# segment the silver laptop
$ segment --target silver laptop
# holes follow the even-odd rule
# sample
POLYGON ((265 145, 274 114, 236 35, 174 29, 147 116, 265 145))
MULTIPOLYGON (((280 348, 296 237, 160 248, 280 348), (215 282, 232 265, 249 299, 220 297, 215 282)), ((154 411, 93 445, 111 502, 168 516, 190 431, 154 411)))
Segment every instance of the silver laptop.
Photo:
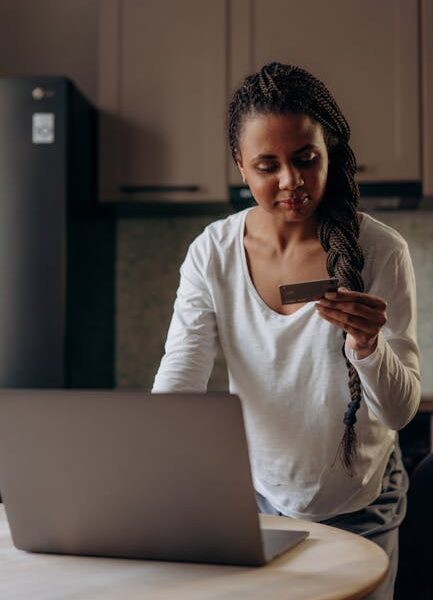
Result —
POLYGON ((260 530, 240 401, 237 397, 226 393, 190 394, 151 394, 133 391, 31 390, 0 390, 0 493, 4 502, 14 544, 19 549, 36 552, 135 558, 260 566, 306 538, 308 532, 260 530))

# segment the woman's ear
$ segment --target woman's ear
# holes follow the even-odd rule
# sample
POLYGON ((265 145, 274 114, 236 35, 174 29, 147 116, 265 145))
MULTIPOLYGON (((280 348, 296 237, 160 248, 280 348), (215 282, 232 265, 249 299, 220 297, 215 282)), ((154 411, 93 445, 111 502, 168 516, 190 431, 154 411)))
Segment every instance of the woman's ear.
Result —
POLYGON ((239 158, 236 162, 238 167, 241 174, 242 179, 245 184, 246 182, 246 180, 244 170, 240 159, 239 158))

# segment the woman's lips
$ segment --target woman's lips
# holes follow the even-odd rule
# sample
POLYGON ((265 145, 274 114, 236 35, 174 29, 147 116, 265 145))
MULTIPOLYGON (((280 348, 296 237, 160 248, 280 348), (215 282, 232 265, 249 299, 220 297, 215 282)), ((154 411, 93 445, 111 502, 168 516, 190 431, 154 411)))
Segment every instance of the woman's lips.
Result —
POLYGON ((303 206, 307 204, 309 200, 309 198, 308 194, 304 194, 301 196, 291 197, 278 201, 278 204, 281 204, 286 206, 290 208, 295 207, 299 207, 303 206))

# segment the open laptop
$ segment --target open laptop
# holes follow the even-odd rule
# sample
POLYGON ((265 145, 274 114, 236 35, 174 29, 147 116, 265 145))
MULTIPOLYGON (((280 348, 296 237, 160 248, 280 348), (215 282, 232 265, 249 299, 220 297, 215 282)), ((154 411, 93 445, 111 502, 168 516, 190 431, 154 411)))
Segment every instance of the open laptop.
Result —
POLYGON ((238 397, 225 393, 191 394, 151 394, 134 391, 34 390, 0 390, 0 493, 3 498, 14 544, 19 549, 36 552, 136 558, 259 566, 284 552, 305 538, 309 533, 300 531, 260 530, 241 407, 238 397))

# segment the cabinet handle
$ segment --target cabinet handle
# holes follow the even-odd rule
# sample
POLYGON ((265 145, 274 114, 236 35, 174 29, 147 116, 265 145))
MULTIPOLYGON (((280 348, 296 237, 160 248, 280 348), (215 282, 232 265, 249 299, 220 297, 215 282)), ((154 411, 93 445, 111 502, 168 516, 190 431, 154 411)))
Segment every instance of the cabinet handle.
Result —
POLYGON ((121 191, 126 193, 133 194, 138 193, 149 192, 158 193, 162 192, 164 193, 187 192, 197 192, 200 190, 200 186, 196 185, 123 185, 119 186, 121 191))

